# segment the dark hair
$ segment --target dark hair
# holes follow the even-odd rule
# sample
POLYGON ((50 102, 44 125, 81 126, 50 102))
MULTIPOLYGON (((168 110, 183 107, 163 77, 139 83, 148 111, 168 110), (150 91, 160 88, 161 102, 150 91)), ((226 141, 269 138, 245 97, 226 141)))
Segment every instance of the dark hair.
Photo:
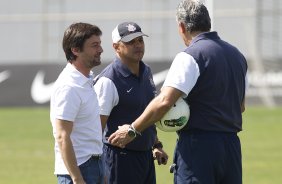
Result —
POLYGON ((81 50, 83 50, 83 46, 86 40, 92 36, 93 35, 100 36, 102 35, 102 31, 96 25, 92 25, 87 23, 75 23, 71 25, 65 30, 63 39, 62 44, 64 52, 65 52, 66 58, 69 62, 75 60, 76 58, 76 56, 72 53, 71 48, 78 48, 81 50))
POLYGON ((198 0, 183 0, 183 1, 179 3, 176 16, 178 22, 181 22, 185 24, 187 31, 191 32, 198 31, 207 32, 205 31, 210 31, 211 26, 211 22, 209 14, 207 9, 203 3, 198 0))

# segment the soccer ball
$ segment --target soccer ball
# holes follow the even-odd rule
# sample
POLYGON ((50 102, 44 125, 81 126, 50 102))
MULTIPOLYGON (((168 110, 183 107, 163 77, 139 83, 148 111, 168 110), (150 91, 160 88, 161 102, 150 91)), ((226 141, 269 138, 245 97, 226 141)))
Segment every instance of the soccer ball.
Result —
POLYGON ((156 122, 156 126, 161 130, 167 132, 173 132, 177 131, 181 129, 187 124, 190 114, 190 110, 188 104, 181 98, 179 98, 171 109, 164 115, 160 121, 156 122))

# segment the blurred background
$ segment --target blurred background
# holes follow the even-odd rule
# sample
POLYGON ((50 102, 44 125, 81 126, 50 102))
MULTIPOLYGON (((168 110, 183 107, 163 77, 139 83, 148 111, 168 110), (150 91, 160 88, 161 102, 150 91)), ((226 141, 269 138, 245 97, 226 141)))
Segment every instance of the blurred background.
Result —
MULTIPOLYGON (((179 36, 175 19, 176 6, 180 0, 144 0, 140 1, 134 0, 103 0, 25 0, 12 0, 10 1, 0 1, 0 38, 1 42, 0 75, 0 106, 46 106, 49 102, 50 87, 66 63, 61 44, 64 30, 73 22, 86 22, 97 25, 103 30, 102 43, 104 51, 102 58, 103 65, 93 69, 97 73, 114 58, 114 52, 112 48, 111 33, 114 27, 119 23, 125 21, 135 21, 142 27, 143 31, 151 37, 145 38, 146 50, 144 61, 151 66, 155 74, 154 79, 159 88, 162 83, 167 71, 175 55, 185 47, 179 36)), ((282 104, 282 10, 282 2, 278 0, 231 0, 227 1, 221 0, 206 0, 205 3, 209 10, 212 21, 212 29, 218 32, 221 38, 238 47, 248 60, 249 68, 249 89, 247 95, 247 104, 254 105, 264 105, 268 107, 273 107, 282 104)))

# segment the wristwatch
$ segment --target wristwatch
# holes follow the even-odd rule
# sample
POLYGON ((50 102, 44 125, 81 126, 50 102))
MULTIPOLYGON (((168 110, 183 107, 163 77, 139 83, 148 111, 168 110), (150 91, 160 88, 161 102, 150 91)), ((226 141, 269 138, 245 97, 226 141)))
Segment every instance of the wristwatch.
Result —
POLYGON ((129 132, 127 132, 129 137, 134 138, 138 135, 142 136, 141 135, 141 133, 135 130, 135 128, 131 125, 130 124, 128 131, 129 132))

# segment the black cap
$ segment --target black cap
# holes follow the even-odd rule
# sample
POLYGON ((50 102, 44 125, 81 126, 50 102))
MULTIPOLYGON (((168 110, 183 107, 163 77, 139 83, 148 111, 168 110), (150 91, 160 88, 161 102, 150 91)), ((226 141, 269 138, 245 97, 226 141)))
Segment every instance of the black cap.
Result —
POLYGON ((140 26, 133 22, 123 22, 116 26, 116 27, 112 32, 112 37, 113 43, 116 43, 120 41, 124 42, 128 42, 132 40, 137 37, 142 36, 147 36, 148 38, 148 35, 144 34, 141 30, 140 26))

